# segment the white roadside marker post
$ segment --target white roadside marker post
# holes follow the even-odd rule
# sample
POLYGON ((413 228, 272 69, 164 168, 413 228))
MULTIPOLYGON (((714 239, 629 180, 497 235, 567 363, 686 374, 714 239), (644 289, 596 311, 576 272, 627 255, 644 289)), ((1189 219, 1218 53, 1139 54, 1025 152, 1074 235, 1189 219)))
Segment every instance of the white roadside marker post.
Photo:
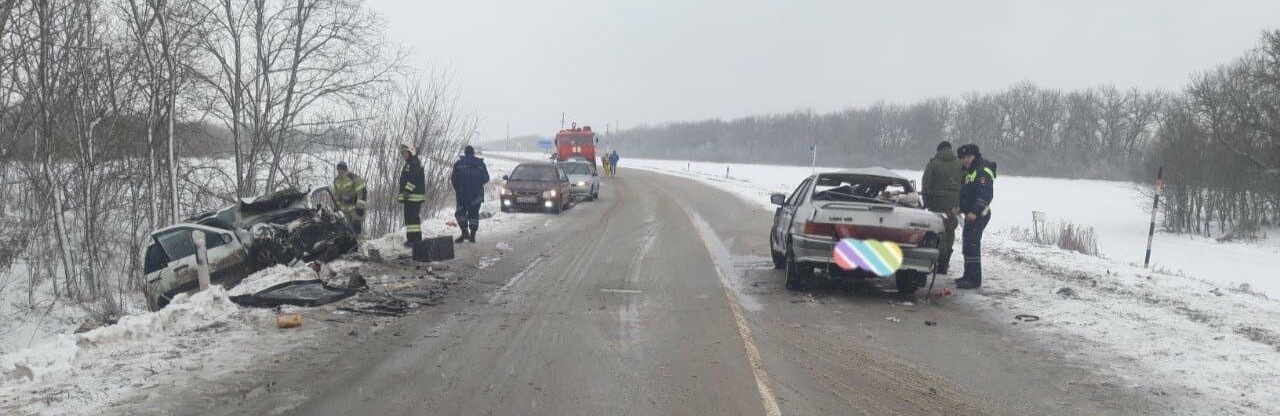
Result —
POLYGON ((211 284, 207 254, 207 250, 204 232, 197 230, 192 232, 192 238, 196 248, 196 255, 199 290, 202 291, 207 290, 211 284))
POLYGON ((816 144, 814 144, 809 147, 812 153, 811 175, 816 173, 816 144))
POLYGON ((1041 224, 1046 221, 1046 216, 1044 212, 1036 211, 1032 211, 1033 221, 1033 228, 1035 235, 1035 239, 1037 243, 1041 243, 1040 232, 1041 224))
POLYGON ((1150 219, 1149 231, 1144 262, 1144 268, 1149 268, 1149 264, 1154 233, 1156 216, 1157 214, 1160 195, 1163 184, 1163 165, 1158 170, 1151 214, 1150 219))

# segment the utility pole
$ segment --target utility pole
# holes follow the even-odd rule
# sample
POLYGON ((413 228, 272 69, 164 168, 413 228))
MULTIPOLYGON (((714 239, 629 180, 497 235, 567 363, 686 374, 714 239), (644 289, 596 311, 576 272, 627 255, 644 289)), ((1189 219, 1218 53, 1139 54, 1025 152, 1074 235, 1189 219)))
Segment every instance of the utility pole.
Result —
POLYGON ((560 130, 564 130, 565 120, 565 112, 562 111, 562 115, 560 123, 560 130))

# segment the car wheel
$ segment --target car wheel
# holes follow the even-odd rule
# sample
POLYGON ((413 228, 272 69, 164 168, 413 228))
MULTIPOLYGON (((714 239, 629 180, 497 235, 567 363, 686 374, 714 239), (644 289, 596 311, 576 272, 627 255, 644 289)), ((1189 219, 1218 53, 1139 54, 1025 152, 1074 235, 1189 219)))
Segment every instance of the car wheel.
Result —
POLYGON ((795 254, 790 242, 789 242, 786 249, 785 258, 785 288, 792 290, 796 290, 801 289, 814 272, 813 266, 806 263, 797 261, 795 254))
POLYGON ((558 204, 553 208, 552 213, 556 215, 557 215, 561 214, 564 208, 563 204, 558 204))
POLYGON ((785 254, 774 249, 774 240, 771 232, 770 239, 770 243, 769 247, 773 263, 775 269, 784 269, 786 266, 786 259, 785 254))

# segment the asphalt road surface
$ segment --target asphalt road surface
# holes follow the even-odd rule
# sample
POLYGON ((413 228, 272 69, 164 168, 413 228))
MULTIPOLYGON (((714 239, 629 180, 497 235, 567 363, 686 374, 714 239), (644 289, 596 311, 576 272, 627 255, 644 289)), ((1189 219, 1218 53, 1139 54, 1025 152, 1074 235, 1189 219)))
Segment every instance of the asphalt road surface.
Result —
POLYGON ((495 265, 475 272, 472 290, 427 313, 404 318, 358 344, 338 339, 313 347, 314 353, 251 375, 272 387, 269 392, 202 400, 188 399, 179 408, 136 406, 161 413, 346 415, 778 415, 1150 414, 1168 411, 1094 370, 1101 365, 1036 347, 1029 335, 1010 330, 1008 321, 993 322, 950 300, 904 306, 893 293, 852 289, 832 282, 797 293, 782 288, 782 272, 771 269, 766 236, 773 213, 688 179, 626 169, 605 183, 600 200, 577 205, 559 216, 529 213, 549 219, 544 228, 507 237, 514 248, 495 265))

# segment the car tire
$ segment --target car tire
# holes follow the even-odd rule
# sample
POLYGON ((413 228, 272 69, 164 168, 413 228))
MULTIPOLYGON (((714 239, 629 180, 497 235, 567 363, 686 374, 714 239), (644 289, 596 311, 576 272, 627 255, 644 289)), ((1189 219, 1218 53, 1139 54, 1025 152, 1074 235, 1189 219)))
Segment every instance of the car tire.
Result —
POLYGON ((552 209, 552 213, 556 215, 560 215, 563 211, 564 209, 564 205, 562 204, 556 204, 556 206, 552 209))
POLYGON ((774 250, 774 242, 772 232, 770 238, 770 243, 769 248, 774 268, 780 270, 785 269, 786 265, 786 258, 784 253, 774 250))
POLYGON ((807 263, 796 261, 795 254, 790 242, 788 242, 785 255, 785 281, 784 286, 790 290, 800 290, 808 280, 812 277, 814 270, 813 266, 807 263))

